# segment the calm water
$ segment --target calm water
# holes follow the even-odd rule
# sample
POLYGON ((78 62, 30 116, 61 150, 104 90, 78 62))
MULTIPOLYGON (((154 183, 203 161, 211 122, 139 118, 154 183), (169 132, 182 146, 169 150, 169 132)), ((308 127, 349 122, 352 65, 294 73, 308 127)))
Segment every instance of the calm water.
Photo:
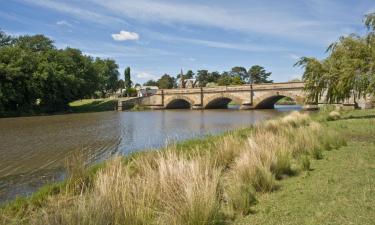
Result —
POLYGON ((94 161, 102 160, 116 154, 126 154, 130 152, 150 148, 158 148, 175 141, 217 133, 236 128, 247 126, 256 122, 274 117, 285 111, 293 110, 291 108, 279 110, 258 110, 250 111, 228 110, 217 110, 195 111, 186 110, 178 111, 111 112, 34 117, 0 119, 0 202, 13 198, 18 195, 30 194, 45 183, 63 179, 63 169, 66 157, 76 151, 83 151, 94 161))

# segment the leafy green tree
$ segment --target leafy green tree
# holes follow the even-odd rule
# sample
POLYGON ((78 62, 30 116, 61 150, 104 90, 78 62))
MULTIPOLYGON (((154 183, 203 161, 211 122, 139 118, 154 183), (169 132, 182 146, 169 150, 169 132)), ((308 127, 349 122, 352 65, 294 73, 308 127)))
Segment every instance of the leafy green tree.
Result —
POLYGON ((42 35, 11 37, 3 32, 0 33, 0 113, 9 112, 31 112, 35 110, 50 112, 65 110, 69 108, 69 102, 79 99, 93 97, 97 91, 108 90, 112 91, 116 90, 118 76, 118 65, 111 59, 102 60, 83 55, 78 49, 68 48, 60 50, 55 48, 53 41, 42 35))
POLYGON ((158 82, 153 80, 150 80, 148 81, 142 85, 146 86, 158 86, 158 82))
POLYGON ((365 25, 370 31, 368 34, 362 37, 354 34, 344 37, 339 38, 339 40, 328 47, 327 51, 330 55, 325 59, 320 61, 316 59, 305 57, 295 64, 301 66, 305 69, 303 79, 306 83, 305 87, 308 93, 309 100, 317 102, 321 96, 325 95, 327 102, 341 102, 351 97, 354 97, 354 101, 367 95, 375 93, 375 40, 374 36, 375 24, 375 12, 365 16, 365 25))
MULTIPOLYGON (((120 79, 118 82, 117 86, 120 90, 120 92, 121 94, 124 88, 125 90, 125 84, 124 80, 120 79)), ((135 86, 139 85, 140 84, 136 84, 135 86)))
POLYGON ((197 71, 197 73, 196 78, 199 83, 202 87, 205 87, 208 82, 209 84, 210 80, 210 76, 208 70, 201 70, 197 71))
POLYGON ((312 103, 317 103, 318 101, 321 97, 326 87, 326 80, 323 76, 327 76, 327 72, 324 67, 322 63, 318 60, 314 58, 303 57, 294 65, 304 67, 305 71, 303 75, 303 80, 305 83, 305 90, 308 95, 307 96, 307 100, 312 103))
POLYGON ((375 12, 371 13, 370 13, 366 15, 365 16, 364 22, 366 27, 367 27, 368 30, 370 30, 374 31, 375 29, 375 12))
POLYGON ((130 67, 127 67, 124 72, 125 84, 126 92, 128 96, 131 93, 129 92, 131 87, 132 87, 131 75, 131 71, 130 67))
POLYGON ((158 87, 161 89, 170 89, 174 87, 175 87, 175 79, 169 75, 168 74, 164 74, 157 82, 158 83, 158 87))
POLYGON ((194 72, 192 70, 188 70, 186 74, 185 75, 185 79, 192 79, 194 76, 194 72))
POLYGON ((9 35, 8 35, 0 29, 0 47, 10 45, 12 42, 13 38, 9 35))
POLYGON ((15 41, 15 45, 21 47, 22 49, 26 49, 30 50, 34 52, 41 52, 50 50, 55 48, 53 44, 53 41, 47 37, 43 35, 36 35, 32 36, 24 35, 26 36, 21 36, 16 39, 15 41))
POLYGON ((220 86, 224 86, 231 85, 232 83, 232 75, 231 77, 230 73, 226 72, 223 72, 220 77, 217 81, 218 85, 220 86))
POLYGON ((115 61, 110 59, 106 59, 105 61, 106 65, 106 69, 108 80, 106 86, 107 90, 108 90, 113 93, 114 91, 115 93, 118 89, 118 83, 120 74, 118 70, 119 67, 118 66, 115 61))
POLYGON ((255 65, 251 67, 248 72, 249 78, 249 82, 252 83, 272 83, 273 81, 274 80, 269 80, 269 76, 270 77, 272 73, 270 72, 266 72, 266 71, 263 66, 255 65))
MULTIPOLYGON (((233 67, 230 72, 233 77, 239 77, 243 82, 244 83, 249 83, 250 79, 249 77, 250 77, 248 72, 247 72, 246 68, 237 66, 238 67, 233 67)), ((235 79, 238 80, 238 78, 235 79)))

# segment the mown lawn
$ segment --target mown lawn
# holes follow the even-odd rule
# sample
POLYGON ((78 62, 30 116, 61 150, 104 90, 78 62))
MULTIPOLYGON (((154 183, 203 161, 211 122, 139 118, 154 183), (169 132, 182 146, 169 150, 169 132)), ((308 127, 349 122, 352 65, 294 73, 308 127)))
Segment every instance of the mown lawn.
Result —
POLYGON ((83 100, 78 100, 70 103, 69 105, 73 113, 80 113, 93 112, 112 111, 116 108, 118 100, 116 99, 85 99, 83 100))
POLYGON ((299 224, 375 224, 375 110, 364 110, 351 112, 344 114, 342 120, 327 122, 329 126, 335 128, 343 134, 347 138, 348 146, 338 149, 324 152, 324 158, 321 160, 316 160, 312 161, 312 170, 300 176, 293 177, 282 181, 280 190, 272 193, 261 195, 258 199, 258 204, 253 207, 253 213, 239 220, 235 223, 239 225, 250 224, 299 224))

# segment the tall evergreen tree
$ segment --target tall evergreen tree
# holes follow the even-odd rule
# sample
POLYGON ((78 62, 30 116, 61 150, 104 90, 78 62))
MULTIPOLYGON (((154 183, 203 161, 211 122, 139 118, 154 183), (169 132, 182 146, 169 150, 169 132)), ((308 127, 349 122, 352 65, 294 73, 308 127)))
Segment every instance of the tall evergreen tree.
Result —
POLYGON ((131 94, 129 93, 132 85, 131 76, 131 71, 130 67, 127 67, 124 72, 125 84, 126 91, 127 95, 131 94))

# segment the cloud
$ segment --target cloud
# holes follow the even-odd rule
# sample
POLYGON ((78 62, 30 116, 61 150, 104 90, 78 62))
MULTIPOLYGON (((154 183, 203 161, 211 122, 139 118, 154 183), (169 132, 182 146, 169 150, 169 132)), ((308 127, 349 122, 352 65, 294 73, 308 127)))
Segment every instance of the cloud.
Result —
POLYGON ((138 40, 139 38, 139 34, 138 34, 134 32, 125 31, 121 30, 123 31, 119 31, 121 32, 117 34, 112 34, 112 38, 116 41, 121 41, 134 40, 138 40))
POLYGON ((137 78, 142 79, 154 79, 152 80, 158 79, 159 76, 146 72, 138 72, 136 75, 137 78))
POLYGON ((64 20, 60 20, 62 21, 57 21, 56 24, 60 26, 72 27, 74 26, 70 23, 64 20))
POLYGON ((87 10, 81 7, 76 5, 68 4, 62 2, 51 0, 24 0, 21 2, 25 2, 29 4, 39 6, 45 8, 54 10, 63 13, 69 14, 77 18, 79 18, 83 20, 93 22, 104 25, 125 24, 127 23, 123 20, 116 17, 105 15, 107 14, 99 13, 95 12, 91 10, 87 10))
POLYGON ((288 55, 290 59, 291 58, 293 60, 300 60, 301 57, 295 54, 292 53, 288 55))
POLYGON ((326 44, 334 37, 337 37, 338 29, 337 22, 344 18, 326 17, 324 20, 313 16, 308 16, 297 12, 310 10, 309 6, 301 6, 297 4, 292 5, 287 9, 283 3, 263 4, 258 4, 254 3, 250 9, 247 5, 240 5, 245 3, 231 4, 220 3, 209 5, 205 3, 198 3, 155 0, 108 0, 104 1, 98 0, 88 0, 86 1, 94 2, 111 12, 120 17, 125 17, 151 23, 186 25, 203 26, 247 33, 267 34, 294 40, 302 40, 306 42, 318 42, 326 44), (334 18, 338 21, 331 20, 334 18))
POLYGON ((171 43, 186 43, 201 46, 213 48, 232 50, 240 51, 253 52, 276 52, 287 51, 288 49, 278 46, 274 46, 258 44, 241 43, 225 42, 209 40, 180 37, 171 35, 162 34, 157 32, 147 31, 146 33, 151 36, 155 39, 166 42, 171 43))

